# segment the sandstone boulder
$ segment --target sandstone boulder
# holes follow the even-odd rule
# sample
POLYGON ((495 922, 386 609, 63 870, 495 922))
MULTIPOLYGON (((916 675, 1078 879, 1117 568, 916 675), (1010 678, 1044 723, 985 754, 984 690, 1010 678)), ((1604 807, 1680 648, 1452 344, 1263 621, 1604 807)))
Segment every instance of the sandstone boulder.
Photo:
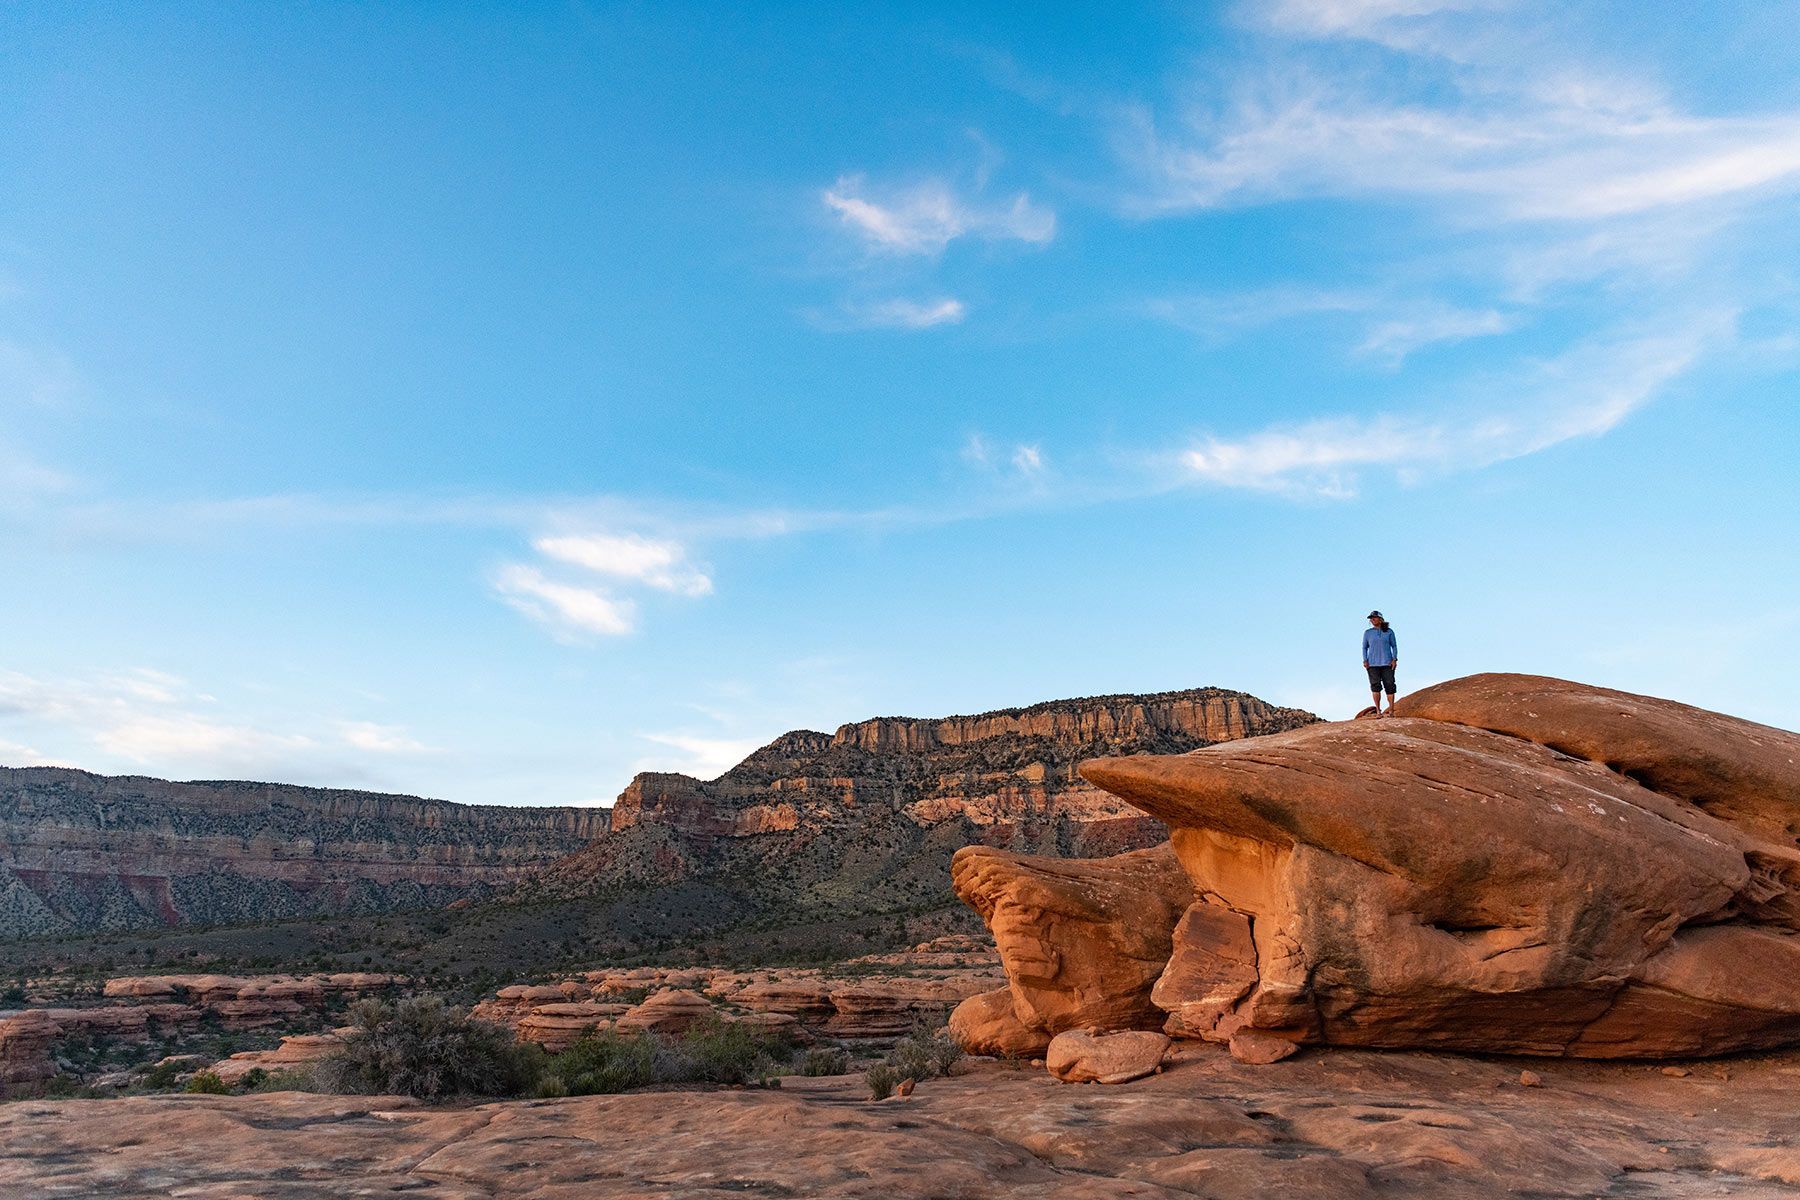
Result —
POLYGON ((279 1046, 270 1050, 240 1052, 212 1065, 209 1069, 227 1086, 238 1086, 252 1070, 260 1069, 271 1073, 309 1066, 333 1054, 343 1046, 344 1040, 340 1034, 334 1033, 294 1035, 283 1038, 279 1046))
POLYGON ((1092 1033, 1080 1030, 1071 1030, 1059 1034, 1050 1041, 1045 1057, 1046 1069, 1064 1083, 1120 1084, 1154 1074, 1172 1043, 1166 1035, 1148 1031, 1130 1031, 1110 1033, 1092 1033))
POLYGON ((718 1011, 707 998, 694 991, 683 989, 670 989, 655 994, 618 1017, 615 1026, 620 1032, 656 1034, 665 1037, 678 1037, 699 1023, 717 1017, 718 1011))
POLYGON ((1786 871, 1800 824, 1800 777, 1796 736, 1643 698, 1526 677, 1480 677, 1424 692, 1402 711, 1431 715, 1315 726, 1173 756, 1141 756, 1084 763, 1083 775, 1171 825, 1173 849, 1201 895, 1173 937, 1173 954, 1151 995, 1176 1033, 1228 1040, 1244 1031, 1277 1032, 1282 1040, 1604 1057, 1716 1053, 1800 1039, 1800 937, 1795 937, 1786 871))
POLYGON ((1151 990, 1170 957, 1172 929, 1195 897, 1194 888, 1168 844, 1097 860, 1071 860, 1021 855, 975 845, 956 852, 951 875, 958 896, 983 917, 993 932, 1005 970, 1018 1029, 1006 1029, 991 1000, 963 1015, 959 1028, 991 1027, 991 1033, 975 1035, 982 1045, 1023 1045, 1032 1040, 1028 1032, 1050 1036, 1074 1028, 1126 1029, 1159 1027, 1164 1015, 1151 1001, 1151 990))
POLYGON ((570 1001, 539 1005, 518 1020, 515 1028, 519 1040, 535 1042, 551 1052, 559 1052, 571 1046, 590 1030, 611 1028, 615 1021, 630 1010, 628 1005, 591 1001, 570 1001))
POLYGON ((1042 1029, 1025 1026, 1017 1017, 1011 987, 1002 987, 967 998, 954 1009, 948 1022, 951 1035, 966 1052, 994 1057, 1025 1058, 1042 1056, 1052 1037, 1042 1029))

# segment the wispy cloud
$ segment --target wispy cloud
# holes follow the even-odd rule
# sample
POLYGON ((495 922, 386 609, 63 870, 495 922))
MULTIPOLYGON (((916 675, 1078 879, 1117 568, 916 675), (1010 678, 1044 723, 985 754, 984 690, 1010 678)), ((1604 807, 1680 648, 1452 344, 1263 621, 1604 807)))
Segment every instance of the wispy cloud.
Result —
POLYGON ((617 598, 601 588, 560 582, 547 577, 539 568, 513 562, 502 567, 493 578, 494 589, 506 603, 552 632, 560 640, 578 642, 592 636, 620 636, 632 632, 635 626, 635 606, 628 600, 617 598))
POLYGON ((1731 315, 1714 313, 1697 316, 1681 327, 1647 331, 1629 340, 1585 345, 1489 390, 1502 400, 1469 402, 1435 415, 1393 413, 1326 419, 1264 429, 1237 436, 1205 436, 1178 454, 1181 468, 1194 481, 1208 485, 1324 499, 1341 499, 1356 495, 1366 471, 1380 468, 1406 479, 1422 474, 1480 467, 1536 453, 1568 441, 1607 434, 1698 361, 1710 344, 1731 335, 1731 315))
MULTIPOLYGON (((28 730, 80 749, 68 757, 91 767, 97 760, 177 777, 306 776, 321 770, 346 781, 367 775, 355 762, 357 754, 391 755, 429 750, 401 727, 354 720, 315 722, 301 730, 276 728, 221 711, 220 702, 174 675, 142 668, 53 681, 14 671, 0 672, 0 722, 28 730)), ((59 759, 10 738, 0 743, 0 760, 27 765, 52 764, 59 759)))
POLYGON ((1375 321, 1358 347, 1359 352, 1381 360, 1390 365, 1397 365, 1418 350, 1431 346, 1506 333, 1517 327, 1517 317, 1491 308, 1466 309, 1440 304, 1428 304, 1410 312, 1403 312, 1375 321))
POLYGON ((357 749, 382 755, 410 755, 433 753, 433 748, 411 736, 404 727, 365 721, 345 721, 338 724, 339 734, 347 744, 357 749))
POLYGON ((947 296, 927 299, 894 298, 862 302, 847 302, 838 311, 812 314, 814 324, 822 328, 836 330, 885 329, 920 330, 963 322, 968 312, 962 300, 947 296))
POLYGON ((1430 298, 1416 298, 1379 291, 1285 286, 1242 292, 1156 298, 1144 307, 1152 315, 1217 344, 1258 329, 1304 318, 1333 317, 1353 319, 1362 328, 1353 351, 1395 367, 1415 352, 1426 347, 1509 332, 1519 324, 1517 315, 1489 307, 1465 308, 1430 298))
MULTIPOLYGON (((1119 142, 1143 182, 1130 205, 1145 216, 1307 197, 1374 197, 1453 206, 1456 222, 1587 222, 1800 187, 1800 113, 1713 117, 1684 111, 1649 87, 1620 86, 1613 77, 1587 78, 1578 64, 1555 72, 1552 87, 1542 77, 1465 72, 1409 93, 1371 82, 1370 74, 1283 61, 1279 70, 1240 72, 1226 93, 1185 104, 1169 122, 1140 107, 1119 142)), ((1403 9, 1441 10, 1469 5, 1293 4, 1286 9, 1312 14, 1309 32, 1366 34, 1403 9)), ((1436 43, 1396 42, 1428 60, 1440 49, 1436 43)))
POLYGON ((714 589, 711 577, 687 562, 685 547, 673 541, 648 538, 634 534, 586 533, 541 537, 534 540, 533 547, 547 558, 581 567, 593 572, 643 584, 652 588, 693 596, 707 595, 714 589))
POLYGON ((992 241, 1017 241, 1040 245, 1053 240, 1056 230, 1055 212, 1034 203, 1024 191, 996 204, 960 195, 943 179, 930 179, 906 186, 878 189, 862 175, 845 175, 821 193, 821 201, 864 246, 874 252, 897 255, 937 255, 955 240, 967 237, 992 241))
POLYGON ((997 445, 981 432, 968 434, 958 454, 965 463, 990 476, 1010 477, 1014 483, 1022 482, 1036 484, 1049 468, 1048 456, 1040 443, 1015 443, 1008 445, 997 445))
POLYGON ((564 641, 578 643, 597 637, 618 637, 635 631, 637 604, 631 597, 619 595, 618 588, 634 588, 672 593, 692 598, 709 595, 714 587, 711 575, 691 562, 685 545, 673 539, 607 531, 587 531, 538 536, 530 544, 543 560, 542 565, 514 562, 504 564, 490 576, 493 589, 500 598, 564 641))

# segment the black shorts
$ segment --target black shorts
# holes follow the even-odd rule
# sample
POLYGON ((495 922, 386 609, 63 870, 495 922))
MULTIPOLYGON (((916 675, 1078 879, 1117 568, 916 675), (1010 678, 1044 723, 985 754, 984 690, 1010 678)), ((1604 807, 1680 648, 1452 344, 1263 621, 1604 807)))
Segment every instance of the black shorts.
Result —
POLYGON ((1370 687, 1372 693, 1384 690, 1390 696, 1396 694, 1395 665, 1380 666, 1366 666, 1370 687))

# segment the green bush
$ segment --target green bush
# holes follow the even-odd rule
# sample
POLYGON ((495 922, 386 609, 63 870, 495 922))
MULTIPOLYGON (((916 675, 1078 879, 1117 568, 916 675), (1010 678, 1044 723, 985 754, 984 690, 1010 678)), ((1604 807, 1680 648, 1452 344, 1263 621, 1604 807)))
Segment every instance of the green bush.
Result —
POLYGON ((543 1097, 618 1093, 657 1082, 657 1047, 650 1037, 622 1035, 609 1030, 597 1032, 590 1030, 564 1052, 549 1057, 539 1076, 534 1094, 543 1097))
POLYGON ((801 1063, 799 1073, 804 1076, 814 1077, 840 1075, 848 1073, 850 1069, 850 1055, 847 1049, 839 1047, 816 1047, 808 1050, 801 1063))
POLYGON ((174 1087, 184 1065, 178 1062, 166 1062, 153 1067, 143 1075, 142 1082, 146 1087, 161 1089, 174 1087))
POLYGON ((918 1082, 950 1074, 962 1055, 961 1047, 944 1031, 923 1023, 915 1026, 911 1033, 896 1044, 883 1061, 870 1068, 866 1075, 872 1098, 878 1100, 886 1098, 903 1081, 909 1079, 918 1082))
POLYGON ((222 1095, 229 1094, 230 1089, 217 1074, 211 1071, 201 1071, 192 1076, 188 1081, 184 1089, 185 1093, 194 1094, 222 1095))
POLYGON ((764 1033, 751 1026, 714 1017, 693 1026, 663 1058, 662 1072, 672 1082, 705 1082, 717 1084, 741 1084, 767 1081, 778 1073, 777 1059, 786 1057, 792 1045, 785 1037, 764 1033))
POLYGON ((864 1075, 873 1100, 882 1100, 888 1097, 905 1077, 893 1064, 884 1061, 871 1066, 864 1075))
POLYGON ((901 1078, 913 1078, 916 1082, 948 1075, 962 1056, 961 1047, 944 1031, 923 1024, 915 1026, 909 1035, 897 1043, 885 1060, 901 1072, 901 1078))
POLYGON ((379 1000, 362 1000, 350 1008, 351 1030, 342 1049, 318 1063, 312 1078, 323 1090, 344 1094, 401 1094, 432 1100, 458 1095, 519 1096, 536 1081, 540 1061, 531 1051, 515 1042, 509 1029, 470 1018, 460 1010, 446 1007, 438 997, 418 996, 388 1004, 379 1000))
POLYGON ((256 1093, 291 1091, 314 1091, 314 1083, 311 1071, 304 1068, 291 1068, 268 1071, 261 1068, 255 1068, 246 1074, 240 1085, 246 1091, 256 1093))

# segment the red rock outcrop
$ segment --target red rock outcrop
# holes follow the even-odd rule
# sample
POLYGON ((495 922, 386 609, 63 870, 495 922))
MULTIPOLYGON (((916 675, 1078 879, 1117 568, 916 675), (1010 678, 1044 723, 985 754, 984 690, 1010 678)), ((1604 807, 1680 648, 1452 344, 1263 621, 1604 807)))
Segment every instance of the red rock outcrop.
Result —
POLYGON ((993 934, 1006 971, 1013 1024, 994 995, 966 1000, 951 1026, 966 1048, 977 1053, 1020 1053, 1058 1033, 1075 1028, 1134 1029, 1161 1023, 1150 993, 1171 955, 1171 929, 1196 896, 1192 885, 1168 844, 1096 861, 1024 856, 977 846, 958 851, 952 862, 952 881, 958 896, 983 917, 993 934))
POLYGON ((538 1042, 553 1050, 564 1048, 589 1027, 674 1034, 707 1017, 788 1033, 802 1040, 815 1034, 850 1040, 895 1038, 922 1021, 934 1021, 966 998, 991 988, 1003 979, 993 947, 965 935, 954 935, 901 952, 851 960, 838 971, 804 968, 737 969, 714 967, 663 968, 652 967, 589 971, 584 977, 546 984, 506 986, 471 1010, 474 1016, 513 1027, 522 1039, 538 1042), (650 992, 636 1006, 618 1003, 612 998, 650 992))
MULTIPOLYGON (((401 976, 371 971, 306 975, 237 976, 216 974, 180 974, 116 977, 105 982, 102 995, 111 1000, 138 1000, 166 998, 182 1002, 176 1006, 219 1017, 231 1028, 252 1028, 276 1024, 322 1007, 328 994, 354 995, 401 986, 408 981, 401 976)), ((132 1012, 148 1012, 148 1006, 114 1006, 78 1010, 96 1015, 93 1020, 106 1020, 101 1014, 125 1014, 116 1019, 129 1020, 132 1012)))
POLYGON ((228 1086, 238 1086, 255 1069, 272 1073, 309 1067, 339 1050, 345 1044, 342 1030, 321 1034, 301 1034, 284 1037, 278 1046, 269 1050, 239 1052, 206 1068, 228 1086))
POLYGON ((1088 762, 1084 776, 1171 824, 1173 848, 1207 906, 1190 909, 1154 997, 1174 1032, 1226 1040, 1243 1031, 1337 1045, 1417 1046, 1591 1057, 1721 1053, 1800 1040, 1800 941, 1791 888, 1800 806, 1800 737, 1682 706, 1545 679, 1487 676, 1424 691, 1395 719, 1324 725, 1167 756, 1150 755, 1088 762))
POLYGON ((29 1011, 0 1017, 0 1098, 7 1096, 12 1090, 37 1084, 54 1076, 57 1069, 50 1053, 51 1048, 61 1031, 54 1019, 43 1011, 29 1011))
POLYGON ((406 796, 250 782, 173 782, 142 777, 108 777, 56 766, 0 769, 0 938, 146 926, 237 922, 440 904, 510 886, 527 873, 588 843, 608 827, 607 809, 470 806, 406 796))

